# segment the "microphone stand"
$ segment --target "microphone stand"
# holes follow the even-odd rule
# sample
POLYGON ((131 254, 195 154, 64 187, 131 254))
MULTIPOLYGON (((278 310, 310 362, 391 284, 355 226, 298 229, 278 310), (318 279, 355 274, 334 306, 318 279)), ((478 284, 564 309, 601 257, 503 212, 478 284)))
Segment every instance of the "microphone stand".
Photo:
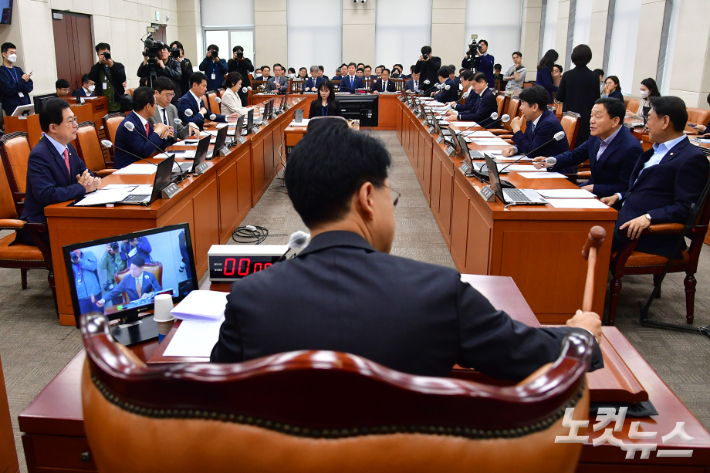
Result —
POLYGON ((518 162, 524 158, 529 156, 529 155, 534 153, 546 146, 554 141, 560 141, 553 137, 552 139, 547 142, 544 143, 532 151, 523 155, 503 168, 500 172, 501 172, 509 167, 514 164, 518 162))

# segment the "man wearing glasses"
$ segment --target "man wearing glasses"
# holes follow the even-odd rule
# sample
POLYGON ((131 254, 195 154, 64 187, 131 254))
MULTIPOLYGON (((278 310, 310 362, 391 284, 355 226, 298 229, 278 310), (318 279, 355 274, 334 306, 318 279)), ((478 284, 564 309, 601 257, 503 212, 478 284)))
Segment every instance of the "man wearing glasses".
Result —
POLYGON ((171 103, 175 95, 174 85, 172 81, 166 77, 159 77, 153 83, 153 87, 155 94, 156 109, 154 115, 147 120, 154 126, 160 123, 174 128, 174 136, 167 136, 172 144, 181 139, 199 135, 199 128, 193 122, 186 125, 182 123, 176 123, 175 120, 178 116, 178 111, 176 106, 171 103))
MULTIPOLYGON (((332 350, 355 354, 402 372, 430 376, 448 376, 454 364, 471 367, 495 378, 521 380, 559 355, 563 338, 569 331, 588 330, 598 339, 601 335, 601 321, 597 314, 577 311, 564 328, 533 328, 513 320, 505 313, 497 310, 472 286, 461 282, 461 275, 452 269, 390 255, 395 234, 395 206, 400 196, 391 186, 388 176, 391 158, 383 144, 366 134, 349 129, 344 120, 319 118, 319 126, 309 126, 308 132, 290 154, 285 178, 289 199, 312 235, 312 241, 296 258, 284 261, 235 282, 228 297, 219 337, 211 355, 211 362, 240 362, 278 353, 300 350, 332 350)), ((591 369, 603 366, 600 350, 595 345, 591 369)))
MULTIPOLYGON (((21 219, 31 223, 46 223, 44 208, 49 205, 76 199, 99 188, 101 180, 90 172, 78 155, 71 142, 77 138, 77 122, 68 102, 59 98, 51 98, 44 102, 43 108, 39 115, 40 125, 44 135, 36 146, 30 151, 27 166, 25 204, 21 219)), ((24 229, 17 231, 15 242, 35 246, 31 233, 24 229)), ((49 242, 47 233, 42 234, 47 246, 49 242)))

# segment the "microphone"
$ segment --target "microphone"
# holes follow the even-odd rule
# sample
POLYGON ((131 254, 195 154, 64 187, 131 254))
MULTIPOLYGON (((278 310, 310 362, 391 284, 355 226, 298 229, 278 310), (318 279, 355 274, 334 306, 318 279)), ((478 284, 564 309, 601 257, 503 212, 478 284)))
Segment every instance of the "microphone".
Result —
POLYGON ((151 162, 146 159, 118 147, 113 144, 110 140, 104 140, 101 140, 101 145, 107 149, 113 147, 134 157, 138 159, 146 162, 157 167, 157 164, 151 162))
MULTIPOLYGON (((534 153, 554 141, 559 141, 566 138, 565 131, 559 131, 554 135, 552 139, 544 143, 532 151, 522 156, 509 164, 500 170, 499 172, 503 171, 512 165, 518 162, 524 158, 529 156, 529 155, 534 153)), ((547 158, 550 159, 554 159, 556 164, 556 158, 547 158)))
MULTIPOLYGON (((159 154, 165 152, 162 150, 146 137, 145 137, 139 133, 136 133, 140 136, 146 141, 150 143, 158 152, 159 154)), ((136 129, 133 123, 128 121, 124 121, 124 126, 128 131, 132 132, 136 129)))
POLYGON ((310 234, 302 231, 296 231, 290 235, 287 251, 276 261, 279 262, 284 261, 291 250, 300 251, 306 247, 308 243, 310 238, 310 234))
MULTIPOLYGON (((440 83, 438 83, 436 84, 425 91, 424 90, 423 95, 426 95, 433 91, 435 89, 437 89, 441 87, 440 83)), ((427 81, 424 83, 428 82, 430 81, 427 81)))
MULTIPOLYGON (((501 122, 506 123, 509 121, 510 121, 510 116, 506 114, 504 114, 500 119, 501 122)), ((490 123, 492 124, 499 120, 494 119, 494 121, 490 123)))

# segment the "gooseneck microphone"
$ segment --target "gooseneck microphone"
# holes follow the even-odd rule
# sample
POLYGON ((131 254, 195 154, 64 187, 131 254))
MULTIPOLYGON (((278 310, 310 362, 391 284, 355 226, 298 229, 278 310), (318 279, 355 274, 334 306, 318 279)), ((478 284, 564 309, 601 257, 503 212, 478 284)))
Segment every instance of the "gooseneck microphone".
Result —
MULTIPOLYGON (((503 171, 512 165, 518 162, 524 158, 546 146, 554 141, 559 141, 567 137, 564 131, 558 131, 553 137, 553 138, 539 146, 531 152, 525 154, 519 158, 509 164, 500 170, 499 172, 503 171)), ((556 162, 556 158, 552 158, 556 162)))
POLYGON ((310 239, 310 234, 302 231, 296 231, 290 235, 287 251, 276 261, 279 262, 284 261, 291 250, 300 251, 306 247, 310 239))
POLYGON ((144 161, 148 163, 157 167, 157 164, 151 162, 146 159, 139 156, 135 154, 123 149, 116 146, 109 140, 101 140, 101 145, 107 149, 113 147, 140 160, 144 161))

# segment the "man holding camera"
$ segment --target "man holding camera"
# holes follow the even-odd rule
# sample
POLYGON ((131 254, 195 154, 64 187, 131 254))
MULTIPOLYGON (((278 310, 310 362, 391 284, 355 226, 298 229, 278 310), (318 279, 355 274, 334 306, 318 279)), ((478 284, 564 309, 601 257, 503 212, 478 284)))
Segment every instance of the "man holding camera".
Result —
MULTIPOLYGON (((244 48, 241 46, 235 46, 233 49, 233 58, 228 63, 228 72, 239 72, 242 78, 242 88, 251 88, 250 72, 254 71, 254 66, 249 58, 244 57, 244 48)), ((248 106, 248 94, 244 92, 240 89, 238 93, 244 107, 248 106)))
POLYGON ((80 250, 74 250, 70 255, 75 282, 76 292, 79 304, 81 314, 96 312, 103 313, 96 302, 101 299, 101 288, 98 278, 96 258, 92 252, 88 252, 84 253, 80 250))
POLYGON ((488 43, 484 38, 476 43, 475 41, 470 45, 465 57, 462 62, 462 67, 469 69, 474 69, 475 67, 476 72, 481 72, 485 74, 489 87, 495 86, 495 79, 493 69, 494 68, 495 60, 493 56, 488 54, 488 43))
POLYGON ((121 110, 121 97, 125 94, 125 89, 123 84, 126 80, 125 69, 123 65, 113 60, 110 53, 110 45, 107 43, 98 43, 95 48, 99 61, 91 67, 88 78, 96 84, 95 94, 98 96, 107 96, 108 112, 116 112, 121 110))
MULTIPOLYGON (((120 246, 118 242, 114 242, 106 245, 105 252, 99 264, 99 268, 105 270, 106 274, 106 281, 103 288, 103 292, 109 292, 116 286, 115 277, 117 273, 126 269, 127 265, 120 252, 120 246)), ((112 305, 117 305, 122 302, 122 298, 120 295, 111 299, 112 305)))
POLYGON ((148 52, 144 52, 144 59, 137 72, 138 77, 147 79, 146 85, 153 88, 153 81, 159 77, 167 77, 174 85, 175 96, 173 96, 173 103, 177 105, 178 97, 180 94, 180 81, 182 77, 182 71, 179 62, 170 56, 168 45, 160 42, 155 42, 158 49, 156 58, 151 58, 148 52))
POLYGON ((228 71, 228 65, 224 59, 219 58, 219 47, 213 44, 208 46, 207 55, 200 65, 199 70, 205 73, 207 80, 207 91, 215 91, 220 88, 228 71))
POLYGON ((441 58, 432 56, 432 50, 430 46, 425 46, 421 48, 421 54, 414 68, 413 72, 419 74, 423 84, 420 88, 425 91, 438 83, 438 73, 441 66, 441 58))
POLYGON ((177 40, 170 44, 171 56, 180 63, 181 73, 181 77, 179 83, 179 91, 175 90, 177 100, 188 91, 190 87, 189 79, 193 72, 193 67, 190 60, 184 57, 184 49, 182 43, 177 40))

